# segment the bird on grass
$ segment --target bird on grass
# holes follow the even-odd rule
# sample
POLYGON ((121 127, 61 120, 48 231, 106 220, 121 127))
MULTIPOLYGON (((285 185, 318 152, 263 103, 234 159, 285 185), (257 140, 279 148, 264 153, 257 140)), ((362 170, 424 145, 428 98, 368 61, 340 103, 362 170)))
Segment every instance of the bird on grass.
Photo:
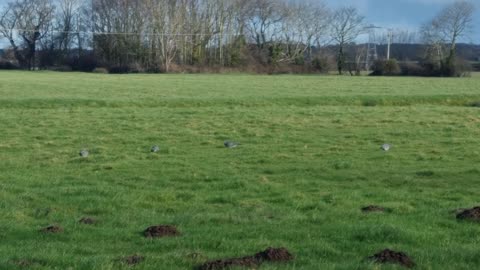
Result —
POLYGON ((381 147, 382 150, 386 152, 387 152, 391 149, 391 145, 389 144, 383 144, 381 147))
POLYGON ((154 145, 153 147, 152 145, 151 152, 154 153, 158 153, 160 151, 160 147, 156 145, 154 145))
POLYGON ((240 144, 236 142, 230 141, 225 141, 224 144, 225 147, 228 148, 235 148, 239 146, 240 144))
POLYGON ((89 151, 84 149, 80 151, 79 154, 82 158, 87 158, 89 155, 89 151))

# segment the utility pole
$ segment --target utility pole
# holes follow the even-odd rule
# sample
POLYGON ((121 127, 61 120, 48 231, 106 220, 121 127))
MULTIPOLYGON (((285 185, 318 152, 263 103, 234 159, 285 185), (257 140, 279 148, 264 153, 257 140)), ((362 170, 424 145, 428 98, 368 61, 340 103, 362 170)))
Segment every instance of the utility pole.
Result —
POLYGON ((390 60, 391 46, 392 41, 393 37, 393 33, 392 29, 388 29, 388 39, 387 56, 387 60, 390 60))

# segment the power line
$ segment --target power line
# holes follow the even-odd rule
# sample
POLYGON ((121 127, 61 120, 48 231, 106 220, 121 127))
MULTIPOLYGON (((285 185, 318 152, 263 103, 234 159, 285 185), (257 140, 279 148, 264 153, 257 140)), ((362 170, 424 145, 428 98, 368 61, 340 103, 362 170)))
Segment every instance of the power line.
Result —
POLYGON ((113 35, 138 36, 136 35, 145 36, 241 36, 241 34, 236 34, 214 33, 156 33, 134 32, 110 32, 88 31, 74 31, 52 30, 37 30, 29 29, 11 28, 13 29, 0 28, 2 32, 3 31, 27 32, 33 33, 38 32, 42 32, 60 34, 76 34, 99 35, 113 35))

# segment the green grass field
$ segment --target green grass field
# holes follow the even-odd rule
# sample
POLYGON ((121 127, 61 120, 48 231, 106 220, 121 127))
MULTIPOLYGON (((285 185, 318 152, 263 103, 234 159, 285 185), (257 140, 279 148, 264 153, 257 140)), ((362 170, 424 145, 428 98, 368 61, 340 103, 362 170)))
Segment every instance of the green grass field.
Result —
POLYGON ((457 79, 343 77, 333 76, 173 75, 113 75, 37 72, 0 72, 0 269, 23 269, 22 262, 30 269, 132 269, 118 262, 119 258, 135 254, 146 256, 134 269, 192 269, 207 260, 248 255, 270 247, 287 247, 296 257, 288 264, 263 264, 260 269, 401 269, 394 265, 377 266, 364 259, 385 248, 406 252, 417 264, 416 269, 477 269, 480 264, 480 223, 456 221, 455 210, 480 205, 480 109, 466 105, 480 100, 480 77, 457 79), (153 240, 144 238, 141 231, 158 223, 174 225, 183 233, 180 237, 153 240), (387 207, 386 213, 366 214, 359 209, 372 204, 387 207), (63 226, 63 234, 43 234, 38 230, 53 224, 63 226), (237 149, 224 149, 223 142, 230 139, 243 144, 237 149), (97 219, 97 225, 82 225, 77 221, 85 216, 97 219), (90 149, 90 156, 84 160, 78 154, 82 148, 90 149), (393 149, 386 153, 379 149, 383 143, 392 143, 393 149), (159 154, 150 154, 150 147, 157 144, 162 148, 159 154))

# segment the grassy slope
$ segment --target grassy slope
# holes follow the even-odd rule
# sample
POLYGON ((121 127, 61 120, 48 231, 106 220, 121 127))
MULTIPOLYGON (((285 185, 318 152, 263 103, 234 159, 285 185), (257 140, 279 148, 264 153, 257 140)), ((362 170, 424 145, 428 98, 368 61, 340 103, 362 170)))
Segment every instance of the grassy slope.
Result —
POLYGON ((300 76, 198 75, 140 75, 118 76, 82 74, 0 72, 0 269, 14 269, 13 259, 34 259, 43 262, 34 266, 40 269, 119 269, 116 258, 137 253, 147 257, 146 261, 134 269, 189 269, 206 259, 247 255, 271 246, 285 246, 296 254, 295 262, 284 266, 264 265, 261 269, 354 269, 377 268, 362 259, 386 247, 405 251, 415 259, 419 269, 475 269, 479 264, 480 224, 457 222, 451 210, 478 205, 480 196, 480 110, 462 105, 480 99, 479 79, 367 78, 300 76), (176 224, 183 233, 183 237, 150 241, 139 235, 144 228, 157 224, 176 224), (391 208, 391 213, 367 215, 360 213, 359 208, 369 204, 378 204, 391 208), (66 232, 58 235, 42 235, 36 231, 49 224, 61 224, 66 232), (96 227, 80 225, 76 221, 84 216, 93 216, 101 221, 96 227), (244 144, 238 149, 229 150, 222 148, 223 140, 232 138, 244 144), (76 156, 82 147, 88 147, 94 154, 85 161, 76 156), (379 147, 384 141, 394 145, 390 153, 380 152, 379 147), (158 143, 163 149, 159 155, 149 154, 149 147, 158 143), (372 101, 384 106, 364 107, 361 102, 372 101), (188 255, 195 252, 201 254, 196 259, 188 255))

